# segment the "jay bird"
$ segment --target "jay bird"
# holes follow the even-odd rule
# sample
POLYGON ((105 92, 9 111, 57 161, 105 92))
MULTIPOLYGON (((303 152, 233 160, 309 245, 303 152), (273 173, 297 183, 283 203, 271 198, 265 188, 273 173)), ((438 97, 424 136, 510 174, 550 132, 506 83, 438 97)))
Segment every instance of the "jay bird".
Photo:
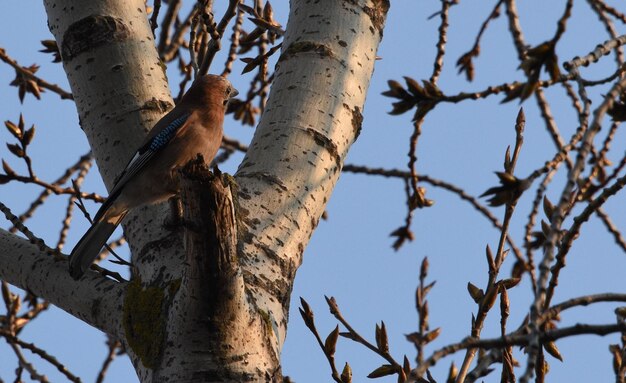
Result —
POLYGON ((115 229, 131 209, 145 205, 163 202, 179 192, 176 170, 201 153, 205 161, 212 161, 221 145, 223 130, 222 126, 227 105, 230 99, 238 94, 227 79, 216 75, 206 75, 196 79, 181 101, 152 128, 144 142, 118 177, 108 197, 96 214, 92 225, 70 253, 69 264, 70 275, 75 279, 80 278, 98 256, 101 249, 115 229))

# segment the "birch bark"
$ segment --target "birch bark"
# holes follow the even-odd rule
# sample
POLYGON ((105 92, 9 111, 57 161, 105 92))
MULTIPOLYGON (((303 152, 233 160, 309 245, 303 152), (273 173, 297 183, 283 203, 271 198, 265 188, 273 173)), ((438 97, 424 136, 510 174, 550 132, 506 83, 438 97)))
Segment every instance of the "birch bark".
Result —
POLYGON ((382 36, 383 25, 389 5, 389 1, 298 1, 292 0, 289 20, 268 103, 246 156, 235 175, 239 188, 239 205, 243 221, 242 256, 244 275, 257 304, 265 312, 270 313, 272 324, 277 333, 274 346, 277 352, 282 346, 286 333, 290 295, 296 270, 300 266, 304 250, 322 214, 341 171, 346 154, 360 132, 363 106, 373 71, 377 48, 382 36))

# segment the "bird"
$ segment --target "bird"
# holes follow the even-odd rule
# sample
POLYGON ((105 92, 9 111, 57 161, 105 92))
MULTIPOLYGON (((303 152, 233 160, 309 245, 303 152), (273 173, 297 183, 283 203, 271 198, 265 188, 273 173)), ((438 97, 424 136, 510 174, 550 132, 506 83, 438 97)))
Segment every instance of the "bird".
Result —
POLYGON ((96 213, 91 226, 71 251, 69 258, 69 271, 73 279, 78 280, 97 257, 108 239, 130 210, 141 206, 163 202, 176 195, 179 191, 178 178, 175 171, 200 154, 207 161, 212 161, 220 147, 223 135, 223 120, 229 100, 239 93, 226 78, 216 75, 203 75, 196 79, 177 105, 154 125, 142 144, 117 179, 107 198, 96 213))

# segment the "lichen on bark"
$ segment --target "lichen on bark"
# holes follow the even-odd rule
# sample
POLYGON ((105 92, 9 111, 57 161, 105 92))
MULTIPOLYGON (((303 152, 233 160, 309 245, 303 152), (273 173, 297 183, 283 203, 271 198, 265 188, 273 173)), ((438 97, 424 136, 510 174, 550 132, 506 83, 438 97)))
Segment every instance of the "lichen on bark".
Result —
POLYGON ((124 301, 123 316, 123 324, 127 342, 134 352, 141 360, 144 366, 152 369, 157 366, 160 353, 165 336, 166 317, 164 309, 165 297, 165 293, 161 288, 155 287, 142 288, 140 278, 135 278, 128 285, 124 301))

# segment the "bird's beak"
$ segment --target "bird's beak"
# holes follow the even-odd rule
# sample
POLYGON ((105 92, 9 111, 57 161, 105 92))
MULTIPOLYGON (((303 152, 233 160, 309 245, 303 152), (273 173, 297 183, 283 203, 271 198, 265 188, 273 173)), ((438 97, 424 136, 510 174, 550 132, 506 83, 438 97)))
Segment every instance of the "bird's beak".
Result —
POLYGON ((230 94, 230 98, 236 97, 239 93, 238 89, 232 88, 232 90, 230 94))

